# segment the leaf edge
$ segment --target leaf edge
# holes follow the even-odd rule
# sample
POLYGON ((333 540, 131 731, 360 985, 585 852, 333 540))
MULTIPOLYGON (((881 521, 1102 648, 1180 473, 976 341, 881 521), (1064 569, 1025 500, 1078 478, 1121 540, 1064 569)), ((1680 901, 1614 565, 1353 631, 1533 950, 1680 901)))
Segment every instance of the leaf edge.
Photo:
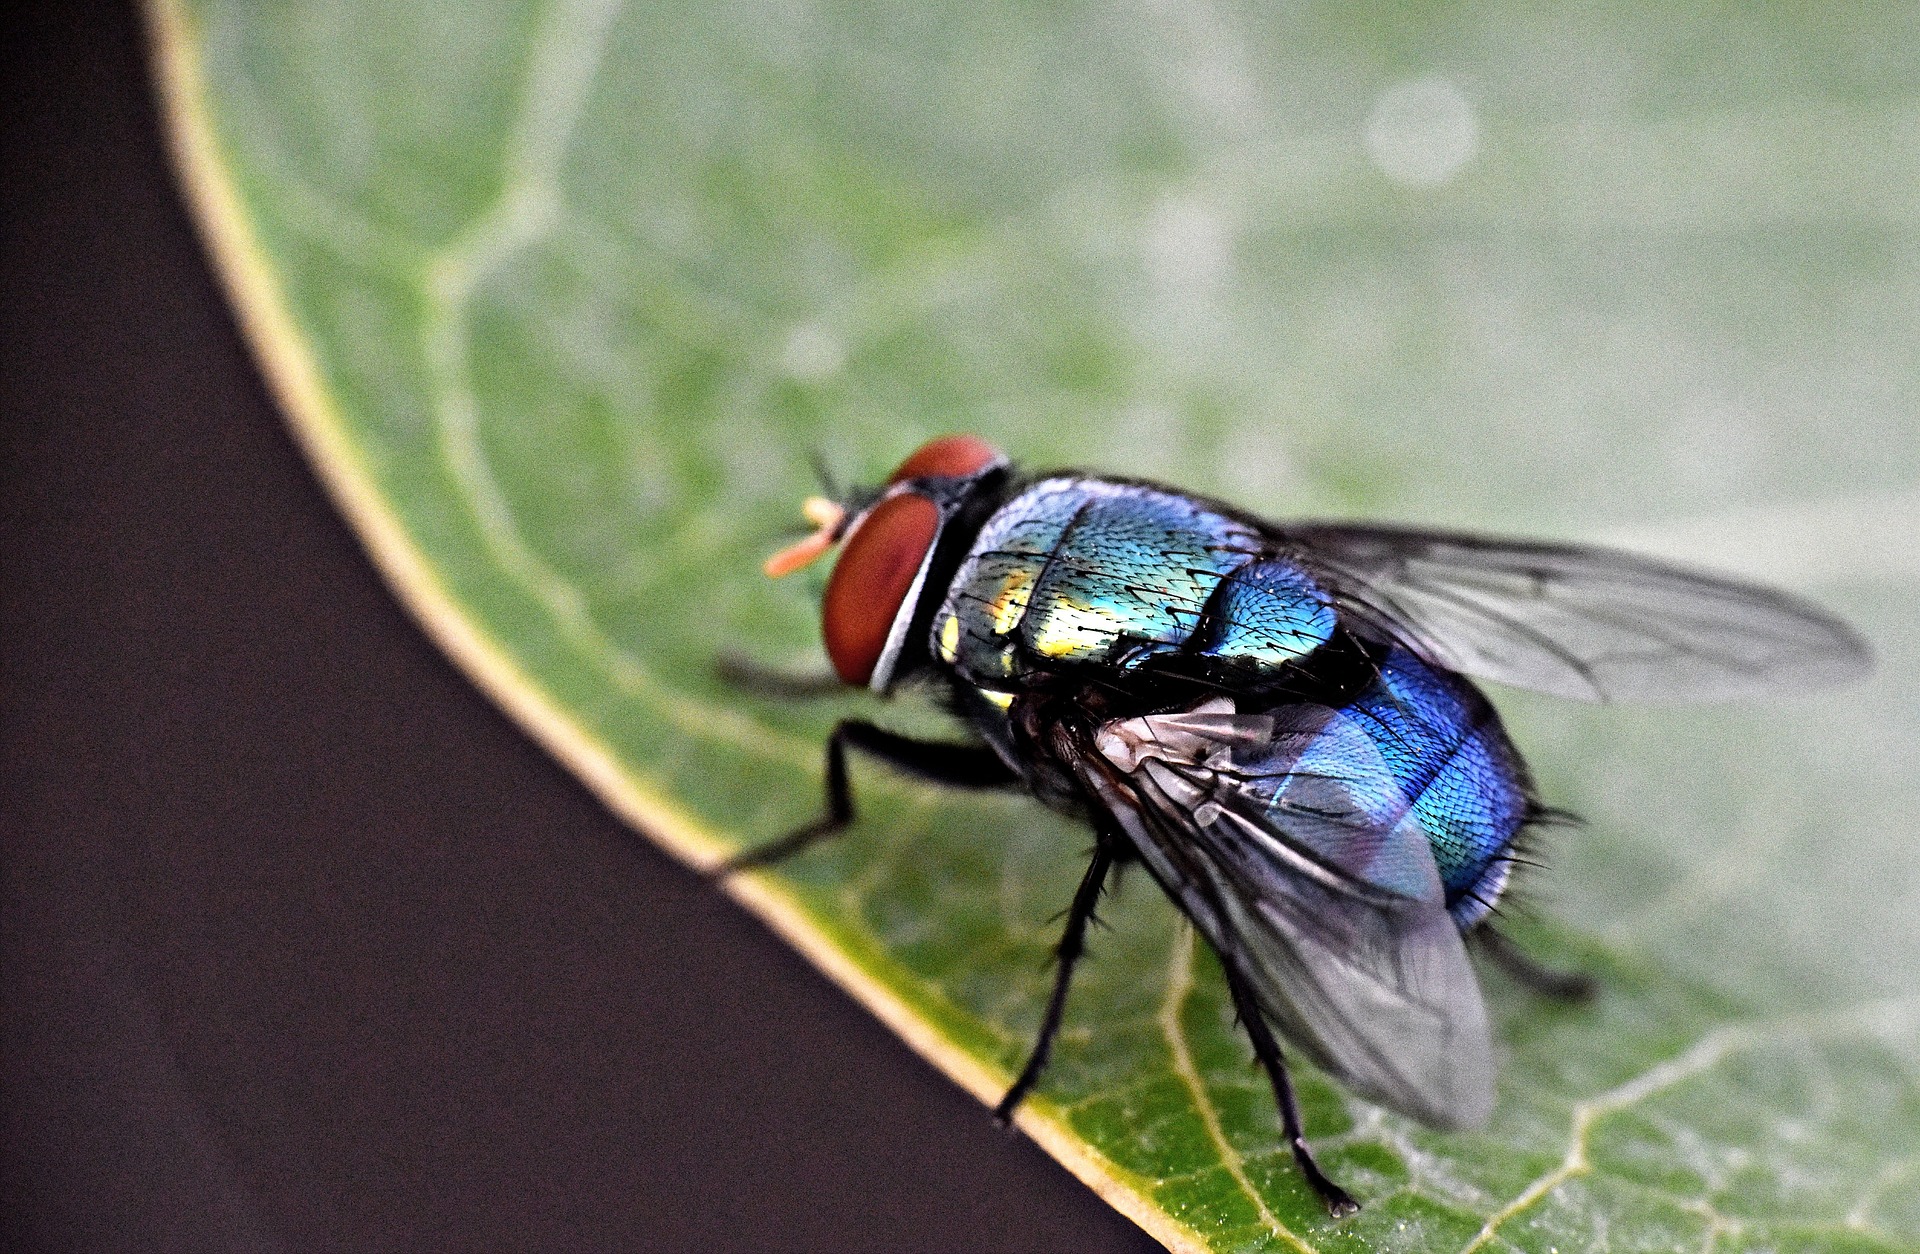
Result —
MULTIPOLYGON (((228 176, 208 102, 198 34, 183 0, 143 0, 141 7, 163 138, 190 217, 241 333, 273 397, 317 479, 397 601, 462 673, 530 737, 574 774, 617 818, 676 858, 700 870, 717 865, 734 847, 623 769, 613 752, 572 719, 462 607, 380 495, 345 431, 318 362, 301 337, 239 190, 228 176)), ((908 1002, 835 944, 826 930, 813 921, 798 897, 765 873, 731 878, 719 886, 929 1063, 988 1108, 995 1104, 1012 1078, 979 1061, 917 1014, 908 1002)), ((1131 1176, 1076 1135, 1045 1099, 1034 1098, 1017 1111, 1015 1125, 1080 1181, 1175 1254, 1210 1254, 1213 1248, 1199 1233, 1160 1208, 1131 1176)))

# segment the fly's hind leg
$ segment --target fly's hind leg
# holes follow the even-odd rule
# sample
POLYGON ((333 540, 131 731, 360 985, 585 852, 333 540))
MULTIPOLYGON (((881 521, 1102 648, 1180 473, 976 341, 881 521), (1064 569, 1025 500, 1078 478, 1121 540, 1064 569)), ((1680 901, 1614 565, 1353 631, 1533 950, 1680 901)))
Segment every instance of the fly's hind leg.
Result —
POLYGON ((1007 787, 1018 781, 1012 771, 987 746, 915 740, 862 721, 848 720, 838 723, 827 739, 825 781, 826 814, 771 842, 737 854, 720 864, 713 873, 720 878, 745 869, 770 865, 843 831, 853 822, 855 812, 846 769, 846 754, 849 747, 919 778, 949 786, 980 789, 1007 787))
POLYGON ((1069 908, 1066 925, 1055 950, 1055 979, 1034 1046, 1018 1077, 994 1109, 994 1117, 1003 1124, 1010 1121, 1017 1107, 1037 1082, 1047 1063, 1061 1022, 1074 969, 1085 950, 1085 934, 1114 861, 1112 842, 1103 836, 1097 842, 1091 859, 1069 908))
POLYGON ((1473 938, 1491 961, 1513 980, 1537 995, 1576 1004, 1592 1001, 1598 993, 1598 984, 1592 977, 1583 973, 1562 971, 1544 966, 1527 955, 1506 936, 1483 924, 1472 933, 1473 938))
POLYGON ((1236 963, 1227 955, 1221 954, 1221 960, 1239 1019, 1245 1027, 1259 1062, 1268 1074, 1280 1113, 1283 1134, 1299 1169, 1333 1217, 1340 1218, 1357 1213, 1360 1204, 1321 1170, 1307 1145, 1297 1100, 1280 1047, 1236 963))

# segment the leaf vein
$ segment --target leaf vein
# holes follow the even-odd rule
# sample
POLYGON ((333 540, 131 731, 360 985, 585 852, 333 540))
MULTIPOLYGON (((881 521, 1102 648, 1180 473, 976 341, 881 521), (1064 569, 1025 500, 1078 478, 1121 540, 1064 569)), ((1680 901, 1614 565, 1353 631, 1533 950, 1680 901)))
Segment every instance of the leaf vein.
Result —
POLYGON ((1188 1047, 1181 1015, 1193 987, 1192 969, 1195 945, 1193 928, 1182 925, 1178 930, 1167 979, 1167 992, 1158 1020, 1170 1051, 1174 1072, 1190 1093, 1196 1111, 1227 1172, 1252 1201, 1261 1220, 1274 1235, 1302 1254, 1316 1254, 1315 1249, 1294 1233, 1277 1217, 1248 1177, 1242 1156, 1230 1143, 1188 1047))

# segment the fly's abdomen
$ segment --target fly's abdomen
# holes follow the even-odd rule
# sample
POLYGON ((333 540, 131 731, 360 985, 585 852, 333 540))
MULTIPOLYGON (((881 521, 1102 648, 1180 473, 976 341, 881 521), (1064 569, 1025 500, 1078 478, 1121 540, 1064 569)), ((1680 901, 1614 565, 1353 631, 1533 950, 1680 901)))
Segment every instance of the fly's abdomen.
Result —
POLYGON ((1503 891, 1510 865, 1503 855, 1531 813, 1525 770, 1490 704, 1466 681, 1432 668, 1405 650, 1395 649, 1383 660, 1377 681, 1341 713, 1356 723, 1374 744, 1388 778, 1381 781, 1381 791, 1394 797, 1420 825, 1430 845, 1455 920, 1463 929, 1483 917, 1503 891))
POLYGON ((1532 812, 1525 772, 1490 707, 1466 682, 1434 670, 1403 649, 1389 651, 1372 683, 1355 699, 1337 709, 1309 703, 1275 708, 1274 739, 1260 747, 1235 750, 1233 765, 1245 791, 1259 798, 1272 825, 1341 870, 1379 888, 1417 899, 1440 890, 1457 925, 1466 928, 1484 916, 1504 889, 1509 863, 1503 855, 1532 812), (1431 860, 1407 855, 1423 845, 1431 851, 1431 860))

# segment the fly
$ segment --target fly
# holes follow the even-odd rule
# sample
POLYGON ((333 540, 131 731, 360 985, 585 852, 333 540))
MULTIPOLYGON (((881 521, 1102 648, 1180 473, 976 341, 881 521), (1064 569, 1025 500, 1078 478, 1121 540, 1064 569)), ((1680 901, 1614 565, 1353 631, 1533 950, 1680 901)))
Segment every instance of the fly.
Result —
POLYGON ((1006 1121, 1045 1070, 1096 904, 1115 866, 1140 862, 1216 952, 1241 1023, 1274 1089, 1284 1136, 1303 1175, 1336 1217, 1359 1205, 1318 1167, 1307 1144, 1281 1041, 1362 1097, 1442 1130, 1483 1127, 1495 1106, 1491 1028, 1466 942, 1541 993, 1577 999, 1592 992, 1586 978, 1540 968, 1490 926, 1524 829, 1550 816, 1478 679, 1589 701, 1714 699, 1839 682, 1865 674, 1871 658, 1859 636, 1821 608, 1778 591, 1604 549, 1361 524, 1273 523, 1168 486, 1068 472, 1026 476, 975 436, 945 436, 920 447, 879 488, 804 506, 815 533, 767 561, 768 575, 785 575, 839 548, 820 611, 825 648, 840 683, 886 694, 912 681, 934 686, 970 734, 964 742, 921 742, 857 719, 838 722, 825 744, 826 814, 788 835, 733 858, 725 872, 773 863, 846 829, 855 815, 845 764, 851 748, 926 780, 964 788, 1020 789, 1092 826, 1095 848, 1066 915, 1051 992, 1031 1054, 994 1113, 1006 1121))

